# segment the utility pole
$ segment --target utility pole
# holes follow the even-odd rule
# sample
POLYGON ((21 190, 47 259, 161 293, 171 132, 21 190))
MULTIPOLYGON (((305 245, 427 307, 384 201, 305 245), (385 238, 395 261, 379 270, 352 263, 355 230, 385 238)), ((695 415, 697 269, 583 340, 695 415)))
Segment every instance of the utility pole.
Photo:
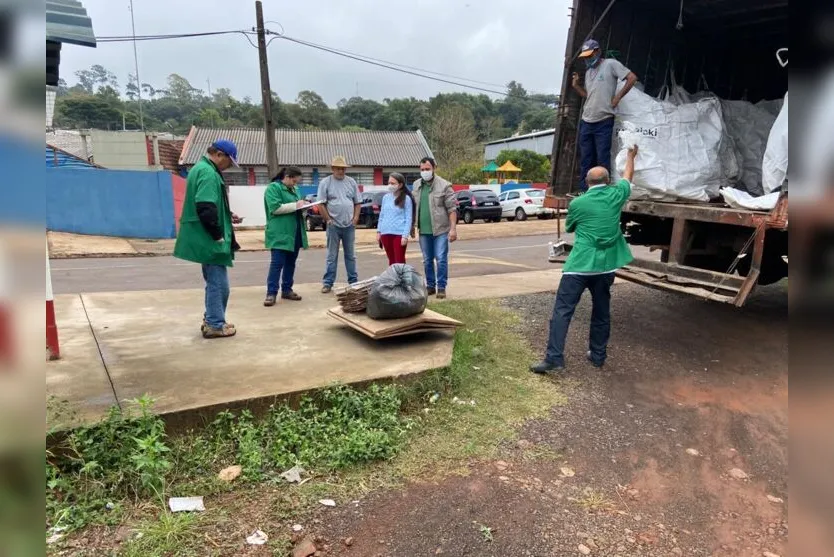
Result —
POLYGON ((262 103, 264 114, 266 141, 265 141, 268 172, 270 179, 278 173, 277 151, 275 130, 272 113, 271 90, 269 78, 263 12, 261 0, 256 0, 255 4, 256 10, 257 31, 262 95, 262 103))
POLYGON ((143 132, 145 131, 142 103, 141 84, 138 65, 138 55, 136 39, 134 15, 133 0, 130 0, 129 4, 129 8, 131 15, 131 20, 135 69, 138 103, 140 127, 143 132))

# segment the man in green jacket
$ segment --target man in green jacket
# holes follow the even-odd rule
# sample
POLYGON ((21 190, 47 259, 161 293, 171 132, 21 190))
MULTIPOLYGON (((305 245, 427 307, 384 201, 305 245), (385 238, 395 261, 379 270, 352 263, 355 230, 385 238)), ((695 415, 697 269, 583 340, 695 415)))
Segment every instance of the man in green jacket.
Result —
POLYGON ((585 179, 589 187, 586 193, 570 202, 565 230, 575 233, 574 245, 564 266, 550 323, 549 339, 544 360, 530 368, 532 372, 542 374, 564 370, 564 348, 568 329, 576 307, 585 289, 591 291, 592 305, 588 358, 594 366, 601 367, 605 362, 610 331, 610 289, 613 284, 616 270, 630 263, 633 258, 620 229, 621 212, 630 195, 637 147, 629 149, 623 179, 614 184, 609 184, 610 178, 607 169, 599 166, 590 169, 585 179))
POLYGON ((237 166, 237 148, 232 141, 220 139, 207 148, 207 152, 188 173, 186 191, 180 223, 180 228, 174 248, 174 257, 201 264, 205 287, 205 311, 201 330, 204 337, 209 339, 235 336, 236 332, 235 326, 225 321, 225 315, 230 291, 228 277, 228 267, 233 266, 234 252, 240 248, 236 241, 233 226, 242 220, 230 211, 227 187, 221 173, 232 166, 237 166))

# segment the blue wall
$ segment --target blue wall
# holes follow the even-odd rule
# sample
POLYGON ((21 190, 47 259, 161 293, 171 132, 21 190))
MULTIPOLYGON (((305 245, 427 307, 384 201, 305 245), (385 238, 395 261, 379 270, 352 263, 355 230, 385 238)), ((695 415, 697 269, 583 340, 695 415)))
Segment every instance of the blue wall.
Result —
POLYGON ((96 169, 58 168, 46 168, 46 223, 49 230, 97 235, 145 238, 174 238, 176 234, 171 176, 168 171, 131 171, 96 169))

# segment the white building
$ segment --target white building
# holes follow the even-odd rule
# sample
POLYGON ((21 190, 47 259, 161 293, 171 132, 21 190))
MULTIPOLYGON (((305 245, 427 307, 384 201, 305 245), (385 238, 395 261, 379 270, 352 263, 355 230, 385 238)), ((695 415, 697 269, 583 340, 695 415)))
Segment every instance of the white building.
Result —
POLYGON ((501 151, 510 149, 515 150, 521 150, 526 149, 549 157, 551 155, 555 133, 555 128, 492 141, 484 144, 484 161, 490 161, 495 160, 501 151))

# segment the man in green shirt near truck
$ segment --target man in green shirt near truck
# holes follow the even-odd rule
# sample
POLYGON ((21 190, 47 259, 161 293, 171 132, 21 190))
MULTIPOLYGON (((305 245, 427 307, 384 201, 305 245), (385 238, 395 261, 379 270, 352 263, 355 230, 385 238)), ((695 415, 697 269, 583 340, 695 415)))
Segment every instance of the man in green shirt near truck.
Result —
POLYGON ((551 319, 548 343, 544 361, 530 367, 531 372, 542 374, 564 370, 564 348, 568 329, 576 307, 585 289, 590 291, 592 298, 592 312, 587 357, 595 367, 602 367, 607 357, 607 346, 610 334, 610 289, 613 284, 616 270, 630 263, 633 258, 620 229, 621 212, 630 195, 637 147, 629 148, 623 179, 613 184, 609 184, 610 178, 607 168, 598 166, 590 169, 585 178, 589 187, 585 194, 573 200, 568 209, 566 231, 575 233, 574 245, 564 265, 551 319))

